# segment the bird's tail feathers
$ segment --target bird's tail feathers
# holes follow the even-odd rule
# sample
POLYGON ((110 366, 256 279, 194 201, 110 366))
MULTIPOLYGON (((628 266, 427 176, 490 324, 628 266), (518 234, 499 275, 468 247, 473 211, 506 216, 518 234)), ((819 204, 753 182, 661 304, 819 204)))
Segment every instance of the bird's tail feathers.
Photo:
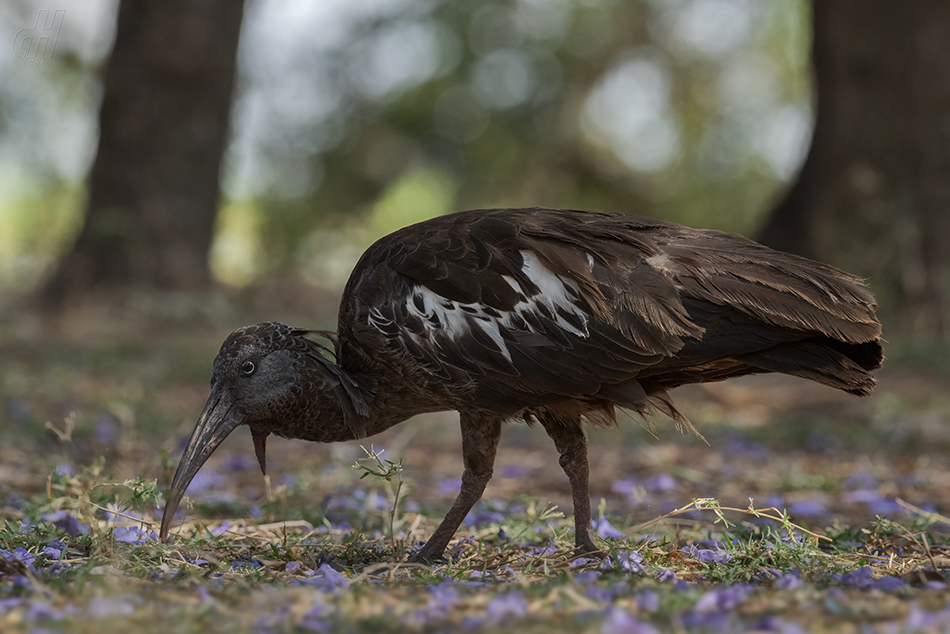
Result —
POLYGON ((880 358, 875 364, 861 357, 862 350, 858 350, 856 359, 819 340, 783 344, 763 351, 743 355, 737 359, 749 365, 765 371, 782 373, 808 379, 860 396, 868 396, 878 382, 867 371, 880 366, 880 358))

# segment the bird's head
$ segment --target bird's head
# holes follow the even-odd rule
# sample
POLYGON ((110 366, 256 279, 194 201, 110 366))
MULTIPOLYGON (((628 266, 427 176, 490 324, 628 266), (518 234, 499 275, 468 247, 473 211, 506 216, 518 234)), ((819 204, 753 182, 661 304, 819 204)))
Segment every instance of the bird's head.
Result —
POLYGON ((265 473, 265 441, 268 434, 273 432, 295 437, 294 428, 334 405, 338 411, 342 403, 357 413, 365 413, 365 403, 359 399, 359 390, 352 388, 352 399, 343 385, 351 379, 321 353, 326 349, 305 337, 310 332, 274 322, 267 322, 238 329, 225 340, 214 362, 210 394, 187 445, 169 489, 160 532, 161 541, 166 541, 171 520, 188 486, 200 468, 229 434, 243 423, 250 426, 258 462, 265 473))

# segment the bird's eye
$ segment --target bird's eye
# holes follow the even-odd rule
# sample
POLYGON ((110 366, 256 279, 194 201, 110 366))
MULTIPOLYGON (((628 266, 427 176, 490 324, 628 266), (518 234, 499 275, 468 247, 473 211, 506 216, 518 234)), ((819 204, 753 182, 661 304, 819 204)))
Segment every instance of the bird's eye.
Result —
POLYGON ((253 374, 256 368, 255 364, 251 361, 246 361, 242 364, 241 369, 242 373, 246 376, 249 376, 253 374))

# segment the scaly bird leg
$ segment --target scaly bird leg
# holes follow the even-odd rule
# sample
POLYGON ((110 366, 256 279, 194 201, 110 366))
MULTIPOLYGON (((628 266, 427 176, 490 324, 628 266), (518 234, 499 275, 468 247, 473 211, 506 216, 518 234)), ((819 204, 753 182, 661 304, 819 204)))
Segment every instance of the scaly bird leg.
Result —
POLYGON ((465 469, 462 476, 460 491, 453 505, 437 529, 423 547, 410 558, 410 562, 432 562, 441 558, 445 549, 472 507, 481 497, 493 473, 493 467, 497 448, 501 433, 502 418, 493 415, 460 413, 463 457, 465 469))
POLYGON ((575 521, 575 553, 579 556, 603 556, 594 541, 591 520, 591 511, 589 489, 589 470, 587 444, 587 439, 579 416, 571 416, 570 420, 549 411, 538 414, 537 418, 553 441, 560 455, 559 462, 569 480, 572 492, 575 521))

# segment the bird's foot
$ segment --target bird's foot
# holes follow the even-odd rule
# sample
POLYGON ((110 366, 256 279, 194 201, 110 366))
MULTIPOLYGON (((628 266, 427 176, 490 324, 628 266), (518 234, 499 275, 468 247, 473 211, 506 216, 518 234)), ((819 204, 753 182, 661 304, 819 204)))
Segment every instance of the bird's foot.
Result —
POLYGON ((437 553, 435 548, 430 550, 424 546, 408 558, 407 563, 429 565, 433 565, 446 560, 443 553, 444 549, 440 549, 437 553))

